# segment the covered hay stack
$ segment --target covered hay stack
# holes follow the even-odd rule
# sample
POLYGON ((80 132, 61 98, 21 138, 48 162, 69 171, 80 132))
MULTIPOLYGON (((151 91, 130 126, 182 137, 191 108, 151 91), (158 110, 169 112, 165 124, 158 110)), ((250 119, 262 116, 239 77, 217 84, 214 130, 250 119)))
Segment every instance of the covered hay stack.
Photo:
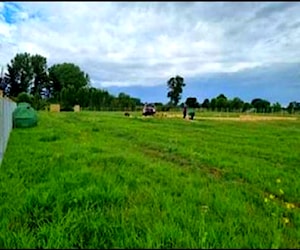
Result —
POLYGON ((80 105, 75 105, 74 108, 74 112, 80 112, 80 105))
POLYGON ((60 112, 60 104, 51 104, 50 107, 50 112, 60 112))

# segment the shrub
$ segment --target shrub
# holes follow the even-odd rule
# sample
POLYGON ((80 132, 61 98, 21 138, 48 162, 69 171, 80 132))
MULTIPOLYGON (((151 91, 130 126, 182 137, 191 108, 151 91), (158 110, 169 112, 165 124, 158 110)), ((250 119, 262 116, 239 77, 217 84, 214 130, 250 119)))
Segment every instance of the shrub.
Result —
POLYGON ((16 101, 17 103, 24 102, 31 104, 32 104, 33 100, 33 97, 25 92, 21 92, 23 93, 20 93, 17 97, 16 101))

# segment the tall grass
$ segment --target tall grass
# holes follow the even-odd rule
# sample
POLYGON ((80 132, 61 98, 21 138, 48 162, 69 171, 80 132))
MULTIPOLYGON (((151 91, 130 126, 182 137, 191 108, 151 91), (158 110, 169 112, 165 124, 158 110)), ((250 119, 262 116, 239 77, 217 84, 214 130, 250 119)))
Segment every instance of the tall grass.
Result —
POLYGON ((27 129, 15 129, 12 133, 0 171, 0 248, 300 248, 299 180, 300 172, 298 165, 300 161, 300 121, 235 122, 229 121, 191 121, 180 119, 125 117, 120 112, 40 113, 39 127, 27 129))

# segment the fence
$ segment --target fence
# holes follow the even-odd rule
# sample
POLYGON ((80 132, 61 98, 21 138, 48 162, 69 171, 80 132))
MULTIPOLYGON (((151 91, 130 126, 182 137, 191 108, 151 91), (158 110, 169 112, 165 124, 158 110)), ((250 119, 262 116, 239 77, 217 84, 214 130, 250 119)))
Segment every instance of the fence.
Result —
POLYGON ((17 105, 16 104, 16 103, 6 98, 3 98, 0 92, 0 166, 2 161, 5 151, 8 141, 10 133, 12 129, 12 114, 17 105))

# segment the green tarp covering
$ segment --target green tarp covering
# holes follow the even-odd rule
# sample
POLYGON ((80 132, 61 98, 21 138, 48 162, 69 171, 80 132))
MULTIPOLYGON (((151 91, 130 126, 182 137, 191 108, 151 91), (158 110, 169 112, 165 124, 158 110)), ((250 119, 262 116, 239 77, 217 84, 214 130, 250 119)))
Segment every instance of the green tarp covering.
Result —
POLYGON ((16 109, 14 110, 13 115, 13 127, 20 128, 24 128, 37 126, 37 114, 35 110, 33 109, 29 103, 21 102, 23 103, 19 103, 16 109))

